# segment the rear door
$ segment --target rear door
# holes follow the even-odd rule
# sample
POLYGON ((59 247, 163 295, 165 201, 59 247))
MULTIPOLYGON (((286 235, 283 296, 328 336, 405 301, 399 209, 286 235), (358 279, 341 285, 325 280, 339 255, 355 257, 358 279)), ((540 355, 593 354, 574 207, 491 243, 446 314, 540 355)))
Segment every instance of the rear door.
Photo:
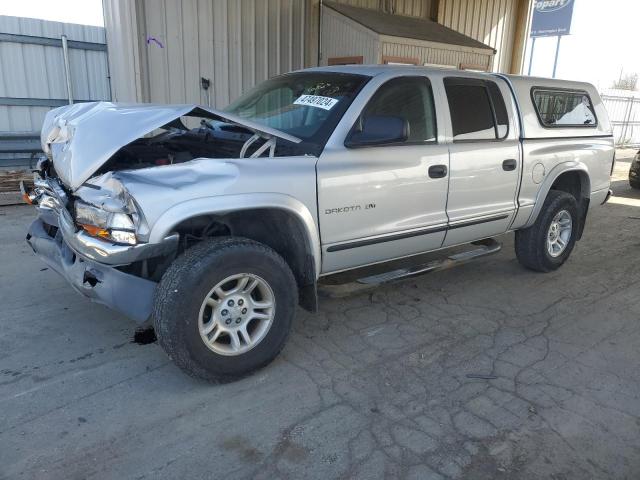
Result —
POLYGON ((449 246, 489 237, 503 233, 507 230, 516 212, 516 200, 521 168, 521 150, 515 118, 515 107, 508 86, 500 79, 447 77, 443 80, 451 118, 452 140, 450 147, 450 171, 447 210, 449 226, 443 246, 449 246))
POLYGON ((448 183, 447 175, 449 158, 448 146, 439 140, 433 93, 429 79, 424 76, 404 76, 388 80, 377 87, 371 84, 361 94, 363 100, 352 105, 360 110, 344 117, 341 125, 347 133, 332 137, 317 163, 319 220, 323 250, 323 272, 326 273, 400 257, 439 248, 444 238, 447 223, 446 206, 448 183), (407 122, 410 136, 404 141, 390 144, 353 148, 346 148, 345 143, 353 129, 368 117, 387 117, 399 118, 407 122))

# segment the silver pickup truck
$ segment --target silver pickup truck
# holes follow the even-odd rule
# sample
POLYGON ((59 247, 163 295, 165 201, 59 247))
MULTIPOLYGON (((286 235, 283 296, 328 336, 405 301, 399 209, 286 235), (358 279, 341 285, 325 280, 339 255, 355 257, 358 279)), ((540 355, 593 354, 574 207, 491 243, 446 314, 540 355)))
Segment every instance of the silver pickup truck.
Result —
POLYGON ((123 105, 108 103, 88 103, 59 108, 48 113, 42 131, 42 146, 47 156, 39 164, 33 189, 23 191, 24 200, 37 206, 38 215, 26 237, 34 252, 82 294, 140 322, 153 321, 159 342, 174 362, 191 375, 208 379, 232 378, 257 369, 272 360, 284 346, 298 304, 311 311, 317 310, 319 282, 372 265, 392 273, 370 277, 383 281, 426 270, 394 267, 394 261, 410 262, 431 251, 446 257, 452 248, 475 247, 514 230, 516 257, 527 268, 545 273, 563 265, 582 234, 588 209, 608 201, 614 154, 611 126, 597 90, 585 83, 419 67, 341 66, 298 71, 265 81, 223 110, 194 105, 123 105))

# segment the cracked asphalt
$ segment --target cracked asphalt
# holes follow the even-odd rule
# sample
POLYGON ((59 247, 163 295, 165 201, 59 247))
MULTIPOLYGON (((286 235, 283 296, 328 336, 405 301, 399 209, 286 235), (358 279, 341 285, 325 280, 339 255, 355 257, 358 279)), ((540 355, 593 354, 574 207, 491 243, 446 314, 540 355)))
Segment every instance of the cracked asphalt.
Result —
POLYGON ((33 213, 29 206, 0 208, 0 478, 49 479, 111 478, 348 479, 354 478, 459 479, 640 479, 640 272, 636 263, 640 249, 640 193, 632 191, 626 182, 628 159, 618 162, 612 202, 591 212, 584 237, 563 269, 547 275, 522 270, 514 256, 512 235, 506 236, 501 253, 459 267, 415 278, 344 299, 324 299, 316 316, 300 310, 288 346, 273 364, 242 381, 213 386, 184 376, 167 358, 157 344, 139 345, 131 342, 135 324, 79 296, 32 254, 22 239, 33 213))

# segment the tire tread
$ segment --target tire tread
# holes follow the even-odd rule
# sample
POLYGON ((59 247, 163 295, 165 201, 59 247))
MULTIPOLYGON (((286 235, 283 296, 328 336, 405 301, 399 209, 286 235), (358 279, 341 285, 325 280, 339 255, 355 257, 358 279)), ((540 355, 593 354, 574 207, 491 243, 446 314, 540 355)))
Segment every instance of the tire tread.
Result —
MULTIPOLYGON (((181 326, 175 320, 175 312, 171 311, 174 304, 170 298, 171 294, 181 288, 182 278, 185 272, 195 270, 203 259, 221 256, 238 249, 251 249, 259 252, 279 264, 281 270, 287 277, 288 284, 295 286, 296 282, 292 272, 285 260, 271 248, 258 242, 242 237, 225 236, 205 240, 188 249, 172 263, 164 274, 156 290, 152 316, 154 326, 159 343, 170 358, 185 372, 195 378, 203 379, 214 382, 226 382, 249 374, 265 366, 283 349, 286 341, 282 341, 275 355, 266 359, 249 371, 244 372, 240 375, 234 375, 215 373, 201 366, 181 344, 181 336, 177 329, 181 326)), ((293 288, 295 295, 295 303, 297 306, 297 288, 293 288)))
POLYGON ((575 244, 575 237, 577 229, 577 217, 573 215, 574 226, 570 242, 558 263, 550 262, 546 255, 545 244, 548 224, 556 213, 563 206, 569 206, 577 213, 577 202, 573 196, 565 192, 557 190, 550 190, 541 211, 536 221, 531 227, 515 231, 515 249, 517 258, 521 265, 531 270, 542 272, 550 272, 560 267, 569 256, 575 244))

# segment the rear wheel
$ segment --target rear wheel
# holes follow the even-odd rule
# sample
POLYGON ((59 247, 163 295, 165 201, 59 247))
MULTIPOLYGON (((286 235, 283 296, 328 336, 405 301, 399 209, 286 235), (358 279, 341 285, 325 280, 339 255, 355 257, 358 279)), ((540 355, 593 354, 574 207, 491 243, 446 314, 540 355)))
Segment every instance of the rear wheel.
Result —
POLYGON ((636 180, 631 180, 630 178, 629 183, 630 187, 634 189, 640 189, 640 182, 636 180))
POLYGON ((535 223, 529 228, 516 231, 515 238, 516 255, 520 263, 527 268, 542 272, 548 272, 557 269, 566 261, 574 247, 578 228, 578 208, 576 200, 573 196, 565 192, 552 190, 548 194, 541 211, 535 223))
POLYGON ((157 290, 153 318, 159 343, 176 364, 190 375, 210 380, 225 380, 244 375, 269 363, 282 350, 289 332, 297 303, 297 286, 292 273, 285 261, 269 247, 247 239, 232 237, 225 237, 206 241, 190 249, 173 263, 162 278, 157 290))

